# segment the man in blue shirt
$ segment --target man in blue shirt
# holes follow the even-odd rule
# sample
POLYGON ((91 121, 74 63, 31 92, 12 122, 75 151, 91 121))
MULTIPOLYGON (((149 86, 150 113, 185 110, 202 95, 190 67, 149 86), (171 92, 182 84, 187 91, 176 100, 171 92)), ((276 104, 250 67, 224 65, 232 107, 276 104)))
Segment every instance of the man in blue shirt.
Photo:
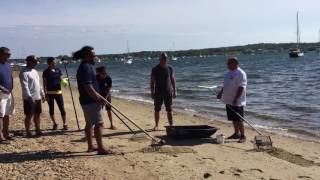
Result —
POLYGON ((7 62, 8 61, 11 54, 9 49, 5 47, 0 47, 0 143, 5 143, 3 142, 9 139, 10 139, 9 134, 9 116, 13 114, 14 112, 14 100, 12 95, 13 85, 13 81, 12 70, 10 66, 7 62))
POLYGON ((88 152, 97 151, 99 155, 105 155, 113 152, 105 148, 102 141, 103 119, 102 115, 102 111, 103 107, 107 104, 107 100, 99 94, 99 87, 93 67, 94 61, 96 57, 95 53, 93 48, 89 46, 86 46, 81 49, 73 54, 73 59, 81 59, 81 63, 78 68, 76 77, 77 77, 78 90, 80 95, 79 99, 81 104, 85 119, 86 123, 85 132, 88 145, 88 152), (94 126, 94 132, 97 144, 97 147, 94 146, 92 140, 93 128, 94 126))

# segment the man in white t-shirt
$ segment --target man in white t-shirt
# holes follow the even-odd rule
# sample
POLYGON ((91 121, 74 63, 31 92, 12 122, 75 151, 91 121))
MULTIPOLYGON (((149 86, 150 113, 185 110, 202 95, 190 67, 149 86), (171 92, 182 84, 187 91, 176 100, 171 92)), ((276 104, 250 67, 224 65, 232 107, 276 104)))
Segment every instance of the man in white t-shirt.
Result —
POLYGON ((25 117, 25 121, 26 137, 28 138, 32 137, 31 131, 30 130, 32 117, 35 125, 36 133, 35 135, 38 137, 42 135, 42 133, 40 129, 40 115, 42 111, 42 107, 41 103, 45 101, 45 98, 43 90, 40 83, 40 79, 38 73, 34 68, 38 63, 37 57, 33 55, 31 55, 26 58, 26 62, 27 66, 25 68, 21 69, 19 76, 22 90, 23 102, 24 111, 25 117))
POLYGON ((244 129, 243 119, 244 113, 244 107, 246 104, 246 95, 247 77, 245 72, 239 67, 239 63, 237 57, 233 57, 228 59, 227 67, 230 71, 225 74, 224 80, 223 87, 217 96, 217 98, 222 100, 226 105, 227 116, 229 120, 233 122, 235 133, 227 139, 239 139, 238 143, 244 143, 246 140, 244 129))

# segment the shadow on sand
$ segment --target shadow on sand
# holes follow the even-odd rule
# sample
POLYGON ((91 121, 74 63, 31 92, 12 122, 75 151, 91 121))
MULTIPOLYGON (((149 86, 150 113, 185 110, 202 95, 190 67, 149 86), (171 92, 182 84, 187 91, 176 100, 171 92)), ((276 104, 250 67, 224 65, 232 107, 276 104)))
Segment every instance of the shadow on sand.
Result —
POLYGON ((45 150, 47 151, 31 152, 12 153, 8 153, 0 154, 0 163, 13 163, 31 161, 51 160, 56 159, 67 159, 77 157, 86 157, 95 156, 93 155, 87 154, 84 152, 57 152, 51 151, 45 150))
POLYGON ((163 136, 156 136, 159 138, 165 141, 165 145, 176 146, 194 146, 204 144, 216 144, 215 139, 213 138, 205 138, 197 139, 199 138, 191 139, 177 139, 171 138, 165 135, 163 136))

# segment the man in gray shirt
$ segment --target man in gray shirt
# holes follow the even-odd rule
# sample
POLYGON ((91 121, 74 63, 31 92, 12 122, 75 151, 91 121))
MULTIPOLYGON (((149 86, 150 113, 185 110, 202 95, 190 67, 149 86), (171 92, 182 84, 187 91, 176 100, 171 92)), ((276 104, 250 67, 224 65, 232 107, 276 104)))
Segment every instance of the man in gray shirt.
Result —
POLYGON ((152 130, 158 130, 158 126, 160 117, 160 112, 162 104, 164 103, 166 108, 168 121, 170 126, 174 125, 173 124, 172 115, 172 99, 176 97, 177 93, 176 92, 176 82, 172 66, 168 65, 167 63, 168 57, 166 53, 162 53, 160 56, 159 60, 159 64, 152 69, 151 76, 150 88, 151 90, 151 96, 154 101, 154 106, 155 114, 154 112, 155 120, 155 126, 152 130))

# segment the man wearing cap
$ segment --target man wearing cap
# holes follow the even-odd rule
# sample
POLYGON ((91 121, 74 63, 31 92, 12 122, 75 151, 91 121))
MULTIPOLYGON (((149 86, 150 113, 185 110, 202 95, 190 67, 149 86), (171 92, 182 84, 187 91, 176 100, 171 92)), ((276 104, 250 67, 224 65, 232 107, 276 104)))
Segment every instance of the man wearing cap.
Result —
POLYGON ((25 117, 25 121, 26 137, 28 138, 32 137, 32 136, 30 129, 32 116, 35 126, 36 136, 41 136, 42 134, 41 130, 40 129, 40 115, 42 111, 41 99, 44 103, 45 100, 44 93, 40 84, 40 79, 38 73, 34 68, 38 63, 37 57, 33 55, 31 55, 26 58, 26 67, 22 69, 21 70, 19 76, 22 89, 23 102, 25 117))
POLYGON ((238 143, 244 143, 246 140, 243 121, 242 119, 244 115, 244 107, 246 104, 246 95, 247 77, 245 72, 239 67, 239 63, 237 57, 232 57, 228 59, 227 66, 229 70, 225 75, 223 87, 217 96, 218 100, 222 98, 222 101, 226 104, 226 108, 228 120, 232 121, 234 126, 234 134, 227 138, 229 139, 239 139, 238 143))
POLYGON ((154 101, 154 111, 155 125, 153 129, 154 130, 158 130, 159 121, 160 117, 160 112, 162 104, 164 103, 166 108, 168 121, 170 126, 174 125, 173 124, 172 111, 172 99, 176 97, 177 93, 176 92, 176 82, 173 69, 172 66, 171 66, 167 64, 168 58, 167 54, 162 52, 159 58, 159 64, 152 69, 151 76, 150 86, 151 92, 151 96, 154 101))
POLYGON ((54 102, 55 100, 57 104, 60 111, 63 123, 63 127, 62 130, 68 130, 68 127, 66 121, 66 114, 64 106, 64 102, 62 94, 61 85, 61 78, 62 74, 61 70, 57 67, 56 66, 56 61, 54 57, 49 57, 47 60, 48 68, 44 71, 42 75, 43 81, 44 90, 47 102, 48 102, 49 107, 49 111, 50 117, 53 123, 53 130, 57 130, 58 126, 55 119, 54 112, 54 102))
POLYGON ((7 61, 8 61, 11 54, 9 49, 5 47, 0 47, 0 143, 4 143, 6 140, 10 139, 9 134, 9 116, 13 114, 14 112, 14 101, 12 93, 13 87, 13 81, 12 70, 10 66, 7 61))

